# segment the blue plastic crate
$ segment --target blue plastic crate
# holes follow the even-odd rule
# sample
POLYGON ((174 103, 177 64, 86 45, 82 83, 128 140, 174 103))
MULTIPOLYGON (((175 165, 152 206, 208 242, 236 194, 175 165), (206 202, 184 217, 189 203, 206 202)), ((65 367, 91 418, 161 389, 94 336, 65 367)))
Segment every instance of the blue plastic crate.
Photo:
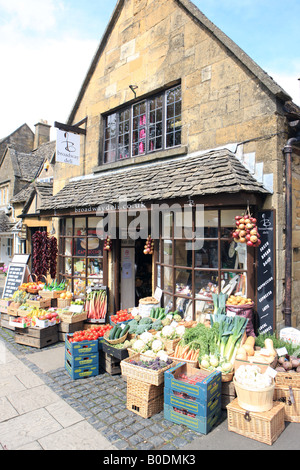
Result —
POLYGON ((175 391, 165 387, 164 390, 164 403, 173 407, 179 408, 183 409, 200 417, 208 418, 210 415, 220 411, 221 409, 221 392, 217 392, 210 400, 203 403, 199 401, 194 397, 186 398, 184 393, 175 391))
POLYGON ((176 391, 185 393, 190 396, 195 397, 200 402, 204 403, 210 401, 213 396, 217 393, 221 393, 222 381, 221 372, 217 371, 211 372, 197 369, 184 362, 180 362, 173 367, 167 370, 164 374, 164 379, 165 387, 176 391), (178 379, 180 374, 185 374, 189 376, 193 375, 199 373, 207 376, 207 378, 198 383, 192 384, 178 379))
POLYGON ((186 426, 190 429, 203 434, 208 434, 212 429, 219 421, 221 417, 221 410, 217 410, 216 412, 211 414, 207 417, 203 417, 195 414, 186 410, 171 406, 171 405, 164 404, 164 419, 168 420, 177 424, 182 424, 186 426))
POLYGON ((68 339, 74 335, 72 334, 66 334, 65 339, 65 348, 68 349, 73 357, 78 356, 89 354, 91 354, 99 351, 99 343, 98 339, 96 340, 91 340, 87 341, 87 340, 84 341, 71 343, 68 339))
POLYGON ((72 380, 81 379, 93 376, 99 375, 99 363, 96 365, 87 366, 79 367, 72 367, 72 366, 68 360, 65 360, 65 368, 69 374, 72 379, 72 380))
POLYGON ((83 367, 93 365, 98 365, 99 363, 99 353, 89 354, 88 355, 72 356, 71 352, 67 349, 66 350, 65 355, 65 359, 69 362, 72 368, 83 367))

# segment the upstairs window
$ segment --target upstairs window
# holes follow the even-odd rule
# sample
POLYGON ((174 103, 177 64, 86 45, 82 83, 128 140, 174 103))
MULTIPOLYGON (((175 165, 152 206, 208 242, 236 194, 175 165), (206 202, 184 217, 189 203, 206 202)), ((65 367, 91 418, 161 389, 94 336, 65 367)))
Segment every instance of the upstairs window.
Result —
POLYGON ((109 163, 137 156, 149 154, 153 152, 179 146, 181 143, 182 119, 181 114, 181 86, 179 85, 162 93, 141 101, 119 111, 106 116, 104 122, 104 154, 103 163, 109 163))

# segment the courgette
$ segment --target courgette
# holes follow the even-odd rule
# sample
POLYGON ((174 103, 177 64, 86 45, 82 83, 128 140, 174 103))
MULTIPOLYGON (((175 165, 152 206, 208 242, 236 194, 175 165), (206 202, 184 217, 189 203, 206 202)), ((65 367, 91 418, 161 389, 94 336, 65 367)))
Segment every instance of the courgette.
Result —
POLYGON ((127 332, 129 329, 130 328, 128 324, 127 323, 125 327, 122 331, 121 337, 122 336, 124 336, 127 332))
POLYGON ((119 338, 122 331, 122 328, 119 326, 115 334, 114 339, 118 339, 119 338))
POLYGON ((154 314, 155 316, 155 309, 153 306, 150 311, 150 314, 149 314, 151 318, 155 318, 154 314))
POLYGON ((110 340, 114 339, 114 335, 115 335, 117 328, 118 330, 118 326, 116 323, 113 328, 112 328, 110 332, 109 337, 110 340))

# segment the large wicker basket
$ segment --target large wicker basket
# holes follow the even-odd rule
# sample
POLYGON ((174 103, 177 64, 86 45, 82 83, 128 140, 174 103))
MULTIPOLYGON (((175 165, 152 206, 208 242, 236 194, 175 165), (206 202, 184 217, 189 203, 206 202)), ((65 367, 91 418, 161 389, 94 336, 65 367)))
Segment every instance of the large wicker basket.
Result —
POLYGON ((252 389, 248 387, 242 385, 237 382, 234 376, 233 381, 235 388, 239 405, 242 408, 248 411, 258 412, 262 412, 269 411, 273 406, 273 401, 275 386, 275 382, 269 387, 262 389, 252 389))
POLYGON ((135 355, 121 361, 120 366, 121 364, 121 369, 122 375, 129 377, 136 380, 140 380, 141 382, 145 382, 149 384, 156 385, 158 386, 164 382, 164 372, 175 365, 174 362, 166 367, 159 370, 155 370, 149 369, 135 365, 129 362, 133 360, 138 361, 140 360, 140 353, 135 355))

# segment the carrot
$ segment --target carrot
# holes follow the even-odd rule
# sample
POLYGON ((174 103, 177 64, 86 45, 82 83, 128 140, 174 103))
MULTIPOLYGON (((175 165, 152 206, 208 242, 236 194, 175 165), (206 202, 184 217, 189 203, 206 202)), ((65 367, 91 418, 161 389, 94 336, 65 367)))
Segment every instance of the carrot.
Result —
POLYGON ((181 356, 179 357, 184 358, 185 358, 186 355, 189 349, 189 345, 188 344, 185 348, 184 346, 182 353, 181 351, 181 356))
POLYGON ((193 354, 193 350, 192 349, 188 351, 190 352, 187 353, 186 359, 189 360, 190 360, 193 354))

